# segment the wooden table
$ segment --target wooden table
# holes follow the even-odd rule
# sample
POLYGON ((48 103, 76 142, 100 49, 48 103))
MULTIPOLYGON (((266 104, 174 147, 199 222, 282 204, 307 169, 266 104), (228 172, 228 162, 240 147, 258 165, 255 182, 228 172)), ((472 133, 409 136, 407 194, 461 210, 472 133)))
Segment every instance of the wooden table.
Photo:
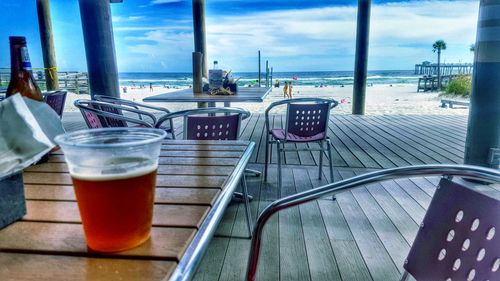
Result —
POLYGON ((151 239, 137 248, 113 254, 102 254, 93 252, 87 248, 69 173, 62 154, 52 155, 48 163, 31 167, 25 171, 24 176, 27 210, 27 215, 21 220, 0 231, 0 280, 189 280, 193 276, 197 266, 239 182, 254 147, 254 143, 246 141, 198 141, 170 140, 164 142, 159 163, 151 239))
POLYGON ((263 102, 264 98, 268 95, 272 88, 240 87, 239 86, 237 94, 228 96, 218 95, 209 95, 208 93, 196 94, 193 93, 192 89, 185 89, 173 92, 156 95, 143 99, 144 102, 207 102, 210 107, 214 107, 216 102, 223 102, 226 107, 231 106, 231 102, 253 102, 258 103, 263 102))

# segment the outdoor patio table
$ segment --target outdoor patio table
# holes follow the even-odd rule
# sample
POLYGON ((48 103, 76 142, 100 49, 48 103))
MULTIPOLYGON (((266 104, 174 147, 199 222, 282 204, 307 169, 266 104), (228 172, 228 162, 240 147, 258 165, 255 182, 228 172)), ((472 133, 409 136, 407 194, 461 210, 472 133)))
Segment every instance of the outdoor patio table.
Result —
POLYGON ((254 143, 246 141, 206 141, 166 140, 162 147, 158 170, 152 233, 149 240, 140 246, 130 250, 109 254, 96 253, 87 248, 69 173, 61 152, 52 155, 47 163, 31 167, 24 172, 25 193, 27 200, 27 215, 21 220, 0 231, 0 280, 187 280, 191 279, 221 219, 234 191, 238 187, 239 183, 254 147, 254 143))
POLYGON ((272 88, 256 87, 239 87, 238 92, 234 95, 209 95, 208 93, 194 94, 190 88, 168 93, 160 94, 143 99, 144 102, 207 102, 210 107, 215 107, 215 102, 223 102, 225 107, 230 107, 232 102, 253 102, 258 103, 263 102, 264 98, 268 95, 272 88))

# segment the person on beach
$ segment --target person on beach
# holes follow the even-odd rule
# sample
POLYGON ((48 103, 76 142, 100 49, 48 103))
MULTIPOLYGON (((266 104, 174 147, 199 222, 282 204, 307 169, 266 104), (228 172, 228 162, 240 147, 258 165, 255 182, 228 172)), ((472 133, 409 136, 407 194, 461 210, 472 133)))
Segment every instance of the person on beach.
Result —
POLYGON ((289 82, 288 91, 288 95, 290 99, 293 98, 292 95, 292 81, 289 82))
POLYGON ((151 82, 150 85, 150 92, 153 92, 153 86, 151 82))
POLYGON ((288 83, 286 80, 283 88, 283 92, 284 96, 283 96, 284 98, 288 97, 288 83))
POLYGON ((275 81, 274 87, 277 88, 281 87, 280 86, 280 82, 277 78, 275 81))

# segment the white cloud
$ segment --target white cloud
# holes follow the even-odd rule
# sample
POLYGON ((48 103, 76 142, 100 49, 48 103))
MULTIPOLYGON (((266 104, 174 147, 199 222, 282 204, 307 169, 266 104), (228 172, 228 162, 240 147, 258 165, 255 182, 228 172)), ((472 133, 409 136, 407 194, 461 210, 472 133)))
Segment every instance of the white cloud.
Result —
MULTIPOLYGON (((335 6, 323 8, 256 12, 251 14, 208 17, 206 23, 209 60, 217 59, 223 65, 238 71, 254 70, 257 50, 262 50, 263 59, 269 58, 276 71, 319 70, 348 70, 353 68, 354 62, 356 23, 357 8, 352 6, 335 6)), ((370 41, 370 69, 411 69, 415 63, 425 60, 435 60, 434 55, 431 51, 431 45, 435 40, 442 39, 448 43, 449 48, 442 55, 447 61, 472 60, 468 47, 475 39, 478 9, 478 1, 414 1, 372 5, 370 41)), ((177 61, 177 68, 172 71, 190 71, 190 61, 193 44, 192 25, 179 21, 163 26, 135 27, 125 27, 115 29, 122 31, 144 31, 143 36, 127 37, 127 51, 144 55, 143 61, 157 63, 159 57, 166 62, 177 61)), ((171 68, 172 64, 164 63, 171 68)))
POLYGON ((182 2, 184 0, 153 0, 152 2, 151 0, 151 5, 161 4, 165 4, 172 3, 182 2))
POLYGON ((143 16, 130 16, 126 17, 118 16, 112 16, 112 21, 115 22, 130 22, 137 21, 145 19, 145 17, 143 16))

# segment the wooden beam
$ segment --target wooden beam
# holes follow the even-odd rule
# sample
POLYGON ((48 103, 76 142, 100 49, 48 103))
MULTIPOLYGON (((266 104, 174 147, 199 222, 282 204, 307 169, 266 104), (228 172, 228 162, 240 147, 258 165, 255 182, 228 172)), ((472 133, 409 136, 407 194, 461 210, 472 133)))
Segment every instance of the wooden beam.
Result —
POLYGON ((84 39, 89 80, 89 85, 91 96, 98 95, 106 95, 116 97, 120 97, 117 68, 113 34, 112 19, 109 0, 79 0, 80 12, 81 16, 84 39))
POLYGON ((365 115, 365 110, 366 84, 367 74, 368 55, 369 43, 370 12, 371 8, 371 0, 358 0, 357 28, 356 43, 355 68, 354 71, 353 99, 352 112, 354 114, 365 115))
POLYGON ((43 59, 45 71, 45 76, 46 86, 47 90, 55 90, 59 89, 59 83, 58 79, 56 58, 53 38, 50 9, 49 0, 37 0, 37 9, 39 28, 43 59))

